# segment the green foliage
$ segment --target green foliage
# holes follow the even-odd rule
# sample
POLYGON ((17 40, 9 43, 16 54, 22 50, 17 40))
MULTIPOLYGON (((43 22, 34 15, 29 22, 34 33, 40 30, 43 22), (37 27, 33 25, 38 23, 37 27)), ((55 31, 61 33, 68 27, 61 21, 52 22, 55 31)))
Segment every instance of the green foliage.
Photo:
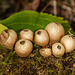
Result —
POLYGON ((6 29, 7 29, 7 27, 1 24, 0 25, 0 35, 2 31, 6 29))
MULTIPOLYGON (((46 25, 51 22, 58 22, 62 24, 65 29, 65 33, 67 33, 70 28, 70 24, 66 21, 65 22, 62 18, 54 16, 50 14, 44 13, 40 13, 33 11, 23 11, 18 13, 17 13, 2 21, 0 23, 8 27, 9 28, 14 29, 19 35, 20 30, 25 29, 30 29, 34 32, 39 29, 45 29, 46 25)), ((73 34, 75 34, 75 32, 72 31, 73 34)))

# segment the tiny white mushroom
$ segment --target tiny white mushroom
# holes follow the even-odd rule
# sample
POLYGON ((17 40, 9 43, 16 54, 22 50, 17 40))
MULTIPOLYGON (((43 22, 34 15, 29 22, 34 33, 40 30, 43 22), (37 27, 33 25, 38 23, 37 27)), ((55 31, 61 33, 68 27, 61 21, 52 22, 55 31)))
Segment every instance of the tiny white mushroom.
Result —
POLYGON ((66 50, 66 53, 73 51, 75 48, 75 38, 71 35, 66 35, 62 37, 61 42, 64 46, 66 50))
POLYGON ((51 50, 50 48, 43 48, 39 50, 40 54, 45 57, 48 57, 52 55, 51 50))
POLYGON ((16 54, 20 56, 21 57, 26 57, 32 52, 33 46, 32 42, 30 40, 24 39, 19 39, 21 40, 17 41, 16 45, 15 43, 15 48, 16 54))
POLYGON ((25 29, 21 31, 19 35, 19 38, 22 39, 27 39, 33 41, 33 32, 29 29, 25 29))
POLYGON ((48 33, 50 38, 50 42, 53 43, 60 41, 63 36, 64 36, 65 32, 64 28, 61 24, 56 22, 51 22, 53 23, 49 23, 46 27, 45 29, 48 33))
POLYGON ((17 34, 14 30, 10 29, 6 29, 1 33, 0 38, 0 44, 10 49, 13 49, 14 45, 17 40, 17 34))
POLYGON ((35 33, 34 41, 37 45, 42 46, 46 46, 49 42, 49 35, 48 34, 45 30, 41 29, 39 31, 38 29, 35 33))
POLYGON ((60 43, 54 43, 52 46, 52 52, 55 57, 60 57, 64 55, 65 50, 64 46, 60 43))

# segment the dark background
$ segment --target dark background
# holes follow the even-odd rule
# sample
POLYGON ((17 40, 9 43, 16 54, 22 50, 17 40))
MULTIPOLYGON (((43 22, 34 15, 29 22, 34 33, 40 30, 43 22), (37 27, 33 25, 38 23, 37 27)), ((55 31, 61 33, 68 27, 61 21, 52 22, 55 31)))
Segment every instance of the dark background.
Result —
POLYGON ((52 14, 57 16, 62 17, 65 19, 63 20, 68 20, 72 27, 75 32, 75 0, 0 0, 0 20, 2 20, 10 16, 11 15, 20 11, 27 10, 33 10, 34 11, 47 13, 52 14))

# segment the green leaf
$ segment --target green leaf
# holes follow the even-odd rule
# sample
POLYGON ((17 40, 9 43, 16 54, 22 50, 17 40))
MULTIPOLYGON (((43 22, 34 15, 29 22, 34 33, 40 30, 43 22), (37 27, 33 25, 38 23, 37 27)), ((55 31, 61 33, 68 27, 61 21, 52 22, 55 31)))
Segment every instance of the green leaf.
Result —
MULTIPOLYGON (((9 28, 14 29, 19 35, 19 32, 23 29, 30 29, 34 32, 39 29, 45 29, 46 25, 51 22, 58 22, 62 24, 65 29, 65 33, 67 33, 70 28, 71 28, 69 23, 68 22, 63 20, 63 18, 57 17, 50 14, 44 13, 39 13, 35 11, 24 11, 17 13, 2 21, 0 23, 8 27, 9 28)), ((72 31, 73 34, 75 34, 75 32, 72 31)))
POLYGON ((7 29, 7 27, 1 24, 0 25, 0 35, 2 31, 6 29, 7 29))

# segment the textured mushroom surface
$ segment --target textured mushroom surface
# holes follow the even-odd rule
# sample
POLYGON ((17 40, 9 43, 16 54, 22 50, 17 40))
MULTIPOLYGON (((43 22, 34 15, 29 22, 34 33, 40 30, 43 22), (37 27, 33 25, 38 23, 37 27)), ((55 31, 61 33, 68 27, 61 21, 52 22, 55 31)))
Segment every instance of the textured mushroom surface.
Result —
POLYGON ((49 23, 46 27, 45 29, 49 34, 51 44, 52 43, 60 41, 63 36, 64 36, 65 32, 64 28, 61 24, 56 22, 51 22, 53 23, 49 23))
POLYGON ((64 46, 60 43, 54 43, 52 46, 52 52, 55 57, 62 57, 60 56, 64 55, 65 50, 64 46))
POLYGON ((48 34, 45 30, 41 29, 39 31, 38 29, 35 33, 34 41, 37 45, 42 46, 46 46, 49 42, 49 35, 48 34))
POLYGON ((62 37, 61 42, 64 46, 66 50, 66 53, 73 51, 75 48, 75 37, 74 37, 71 35, 64 35, 66 36, 62 37))
POLYGON ((32 52, 33 46, 32 42, 28 40, 22 39, 18 41, 15 46, 15 50, 18 56, 19 55, 21 57, 26 57, 32 52))
POLYGON ((25 29, 21 31, 19 35, 19 38, 22 39, 28 39, 32 41, 33 41, 33 32, 29 29, 25 29))
POLYGON ((45 57, 48 57, 52 55, 51 50, 50 48, 43 48, 39 50, 40 54, 45 57))
POLYGON ((14 45, 17 40, 17 34, 14 30, 10 29, 6 29, 1 33, 0 38, 0 43, 4 46, 10 49, 12 49, 14 45))

